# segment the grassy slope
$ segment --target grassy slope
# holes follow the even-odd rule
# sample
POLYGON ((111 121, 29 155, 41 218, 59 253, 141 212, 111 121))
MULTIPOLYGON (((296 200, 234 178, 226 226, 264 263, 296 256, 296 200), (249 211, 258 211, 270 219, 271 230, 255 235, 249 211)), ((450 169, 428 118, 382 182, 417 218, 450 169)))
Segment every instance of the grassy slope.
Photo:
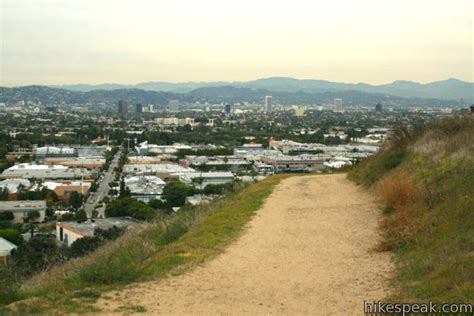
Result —
POLYGON ((134 282, 155 279, 171 274, 180 273, 220 253, 222 249, 240 234, 244 226, 261 206, 266 197, 270 194, 276 184, 288 176, 272 176, 261 182, 248 186, 241 191, 227 196, 209 206, 203 207, 194 212, 190 209, 182 211, 169 222, 157 224, 138 233, 129 233, 88 256, 71 261, 44 274, 36 276, 25 285, 30 289, 21 291, 19 298, 27 299, 9 306, 12 310, 22 313, 32 313, 73 312, 77 313, 94 311, 92 304, 102 292, 134 282))
POLYGON ((386 215, 383 222, 385 240, 381 248, 394 251, 398 262, 398 273, 394 281, 397 291, 391 299, 401 301, 473 302, 474 296, 474 116, 449 120, 411 133, 398 133, 396 140, 376 155, 362 162, 349 173, 349 178, 376 191, 381 201, 385 205, 386 215))

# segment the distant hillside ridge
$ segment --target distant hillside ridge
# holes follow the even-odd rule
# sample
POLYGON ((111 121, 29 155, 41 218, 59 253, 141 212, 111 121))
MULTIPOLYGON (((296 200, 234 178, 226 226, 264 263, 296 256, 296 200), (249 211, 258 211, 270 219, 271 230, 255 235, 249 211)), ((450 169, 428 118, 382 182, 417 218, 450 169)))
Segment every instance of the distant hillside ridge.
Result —
POLYGON ((214 82, 186 82, 180 83, 158 82, 148 82, 131 85, 107 83, 94 85, 88 84, 57 85, 52 87, 84 92, 96 90, 132 89, 134 88, 153 91, 160 91, 186 93, 196 89, 214 87, 230 86, 240 88, 245 88, 267 90, 273 92, 296 92, 317 93, 347 91, 355 91, 369 93, 389 94, 390 95, 409 98, 428 98, 448 100, 454 100, 465 99, 466 102, 474 102, 474 83, 451 78, 446 80, 436 81, 424 84, 411 81, 402 80, 398 80, 391 83, 376 85, 364 83, 351 83, 333 82, 325 80, 299 79, 287 77, 270 77, 251 81, 239 82, 226 82, 222 81, 214 82))
POLYGON ((438 123, 410 128, 401 126, 397 128, 391 138, 377 154, 361 162, 350 171, 349 178, 360 184, 367 186, 375 191, 385 212, 382 225, 384 240, 380 246, 380 250, 389 250, 394 252, 398 266, 398 272, 395 278, 396 291, 393 298, 397 301, 416 301, 459 302, 470 303, 474 302, 474 215, 474 115, 448 119, 438 123))
POLYGON ((353 90, 328 91, 324 92, 307 92, 301 91, 295 92, 273 91, 263 89, 229 86, 201 87, 186 93, 159 91, 154 91, 132 88, 109 90, 75 91, 44 86, 23 86, 25 87, 12 88, 0 87, 0 102, 13 103, 25 100, 51 105, 65 104, 95 104, 99 103, 114 104, 119 100, 125 100, 132 104, 136 103, 153 104, 159 106, 166 106, 170 100, 178 100, 185 103, 194 102, 225 103, 248 102, 262 104, 266 95, 272 95, 275 104, 289 105, 298 104, 309 104, 332 103, 335 98, 342 98, 345 106, 355 106, 359 105, 372 106, 381 101, 386 106, 404 107, 417 106, 442 107, 460 107, 459 101, 438 99, 431 99, 416 97, 407 98, 386 94, 365 92, 353 90))

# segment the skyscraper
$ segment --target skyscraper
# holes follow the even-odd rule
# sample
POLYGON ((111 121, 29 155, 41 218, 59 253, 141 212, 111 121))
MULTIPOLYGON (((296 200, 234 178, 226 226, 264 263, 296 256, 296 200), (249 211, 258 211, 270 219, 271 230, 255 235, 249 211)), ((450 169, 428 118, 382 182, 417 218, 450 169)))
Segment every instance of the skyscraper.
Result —
POLYGON ((226 105, 225 103, 225 114, 230 114, 231 112, 231 104, 227 103, 226 105))
POLYGON ((118 112, 122 114, 124 114, 128 113, 128 110, 129 106, 128 102, 124 101, 125 100, 121 100, 119 101, 118 102, 118 112))
POLYGON ((342 104, 342 99, 338 98, 335 98, 334 100, 334 104, 333 111, 336 112, 342 112, 340 113, 344 112, 343 103, 342 104))
POLYGON ((265 99, 265 112, 268 113, 272 112, 272 96, 266 96, 265 99))
POLYGON ((141 103, 137 103, 135 106, 135 109, 137 113, 142 113, 144 111, 143 106, 141 103))
POLYGON ((379 102, 375 105, 375 111, 378 112, 382 112, 383 110, 382 104, 379 102))

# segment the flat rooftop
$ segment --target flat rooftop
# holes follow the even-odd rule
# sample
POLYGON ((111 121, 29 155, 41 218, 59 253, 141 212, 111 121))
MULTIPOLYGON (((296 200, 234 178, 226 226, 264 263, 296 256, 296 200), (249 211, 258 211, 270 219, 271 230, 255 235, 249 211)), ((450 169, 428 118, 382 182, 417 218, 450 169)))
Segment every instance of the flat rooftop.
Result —
POLYGON ((137 227, 141 226, 146 225, 145 223, 134 219, 129 217, 109 217, 111 218, 96 219, 78 223, 77 221, 59 222, 58 221, 57 225, 67 228, 68 227, 77 232, 80 232, 85 235, 90 236, 94 236, 94 230, 98 228, 106 230, 111 228, 115 226, 119 228, 137 227))
POLYGON ((46 201, 42 200, 30 200, 26 201, 0 201, 0 212, 3 211, 14 211, 19 210, 17 211, 34 210, 44 208, 46 208, 46 201))

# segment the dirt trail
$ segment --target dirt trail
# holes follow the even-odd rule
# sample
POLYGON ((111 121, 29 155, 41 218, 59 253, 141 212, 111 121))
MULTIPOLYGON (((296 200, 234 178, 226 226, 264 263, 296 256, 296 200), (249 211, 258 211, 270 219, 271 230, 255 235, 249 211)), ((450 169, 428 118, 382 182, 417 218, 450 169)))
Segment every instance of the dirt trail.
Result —
POLYGON ((371 250, 379 241, 378 222, 380 214, 370 195, 347 180, 343 174, 332 175, 295 177, 284 180, 275 189, 262 208, 252 220, 243 235, 222 254, 213 260, 187 273, 159 281, 136 285, 124 291, 107 295, 113 299, 98 301, 99 306, 105 312, 112 313, 124 305, 144 306, 148 314, 181 315, 258 315, 275 314, 298 315, 352 315, 363 314, 363 302, 383 298, 387 293, 387 282, 393 268, 389 253, 377 253, 371 250))

